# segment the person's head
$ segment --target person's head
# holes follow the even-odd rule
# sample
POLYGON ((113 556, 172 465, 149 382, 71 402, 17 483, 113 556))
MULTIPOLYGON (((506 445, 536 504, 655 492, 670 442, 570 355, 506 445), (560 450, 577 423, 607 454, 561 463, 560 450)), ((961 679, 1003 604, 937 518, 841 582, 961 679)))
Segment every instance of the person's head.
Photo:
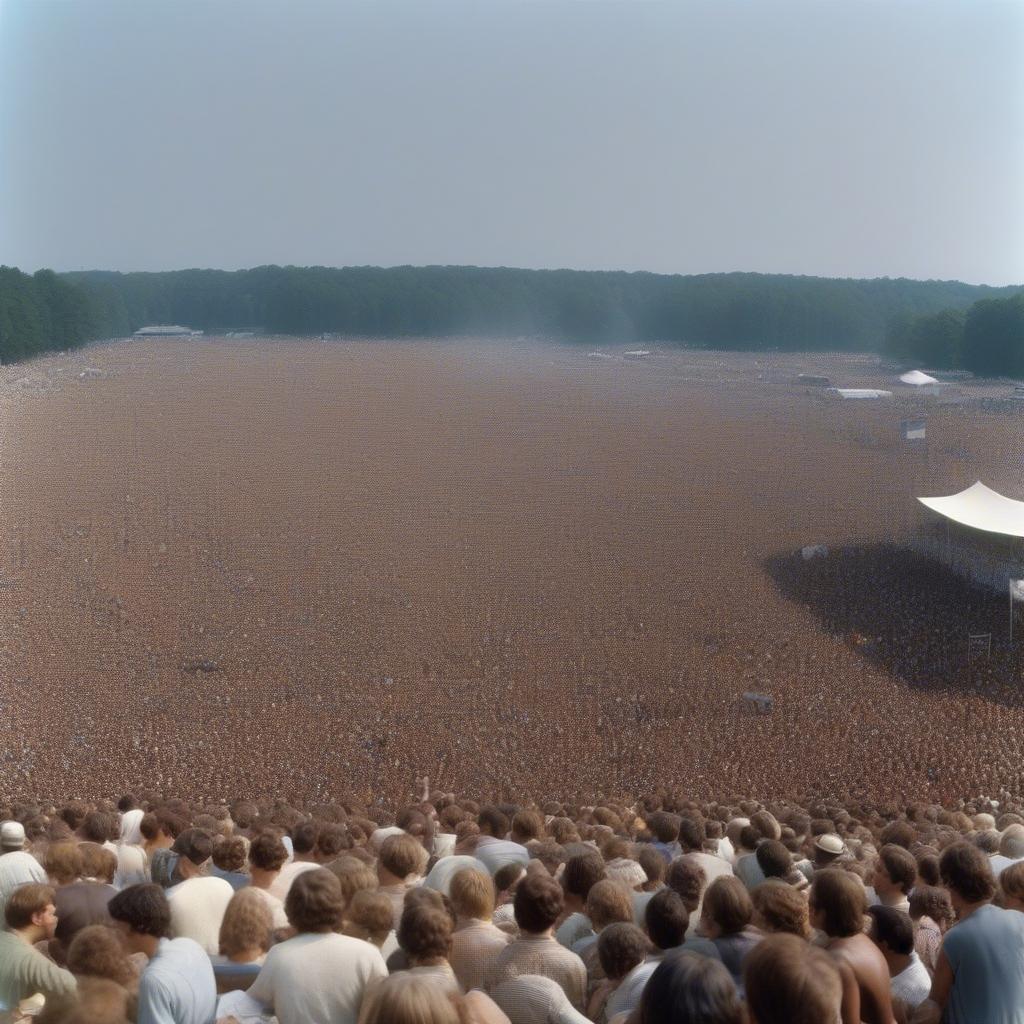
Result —
POLYGON ((617 922, 633 922, 633 903, 628 889, 621 883, 608 879, 603 879, 592 886, 588 894, 584 908, 584 912, 589 919, 595 932, 599 932, 608 925, 617 922))
POLYGON ((292 831, 292 839, 293 849, 296 857, 311 857, 315 848, 320 830, 319 824, 311 819, 298 823, 292 831))
POLYGON ((525 867, 518 861, 502 865, 494 874, 494 883, 497 895, 499 899, 503 896, 507 897, 514 893, 516 888, 526 873, 525 867))
POLYGON ((705 837, 705 829, 702 821, 691 817, 682 817, 678 832, 678 840, 684 852, 698 852, 702 850, 705 837))
POLYGON ((807 899, 805 895, 780 879, 769 879, 755 888, 751 894, 754 910, 753 922, 763 933, 790 933, 806 940, 810 934, 810 929, 807 899))
POLYGON ((720 961, 689 952, 682 952, 667 957, 655 970, 644 988, 637 1018, 640 1024, 743 1024, 744 1020, 742 1005, 730 973, 720 961))
POLYGON ((664 883, 667 867, 666 861, 659 850, 649 845, 645 844, 640 847, 637 857, 638 862, 647 877, 647 880, 642 889, 649 892, 655 891, 664 883))
POLYGON ((370 942, 380 948, 384 944, 393 928, 394 914, 392 902, 386 893, 367 889, 355 891, 348 903, 344 913, 342 930, 344 934, 370 942))
POLYGON ((901 846, 891 844, 881 847, 873 880, 874 888, 881 898, 905 898, 913 888, 917 879, 917 861, 911 853, 901 846))
POLYGON ((833 833, 829 832, 817 835, 813 848, 813 863, 816 869, 825 869, 835 864, 846 852, 846 847, 842 839, 833 833))
POLYGON ((341 887, 343 899, 347 905, 356 893, 363 890, 375 890, 378 886, 377 874, 373 868, 356 857, 350 856, 343 856, 331 862, 325 868, 338 878, 341 887))
POLYGON ((648 818, 648 826, 655 839, 660 843, 669 844, 678 840, 681 817, 668 812, 657 812, 648 818))
POLYGON ((340 884, 337 877, 327 869, 318 868, 302 872, 294 878, 285 900, 285 913, 290 924, 300 933, 327 933, 340 927, 345 905, 340 884))
POLYGON ((1001 855, 1013 860, 1024 859, 1024 824, 1014 823, 1007 826, 1000 837, 999 851, 1001 855))
POLYGON ((472 868, 465 868, 453 874, 449 887, 449 897, 454 911, 459 918, 490 921, 495 905, 495 888, 491 877, 485 872, 472 868))
POLYGON ((126 1024, 135 1019, 130 993, 125 986, 109 979, 94 977, 80 977, 74 991, 65 994, 48 996, 42 1010, 33 1020, 38 1024, 126 1024))
POLYGON ((707 876, 699 861, 691 857, 683 856, 675 859, 668 867, 665 877, 666 886, 676 892, 682 899, 687 908, 691 913, 696 910, 707 882, 707 876))
POLYGON ((249 863, 252 869, 270 873, 278 872, 288 859, 288 851, 281 839, 276 835, 270 832, 262 832, 252 840, 249 847, 248 856, 249 863))
POLYGON ((911 919, 916 922, 926 916, 936 923, 943 932, 955 922, 955 914, 948 891, 943 887, 919 885, 915 887, 909 899, 911 919))
POLYGON ((56 886, 62 886, 72 883, 83 875, 83 859, 77 842, 71 841, 65 841, 51 844, 46 851, 44 859, 44 867, 51 882, 56 886))
POLYGON ((882 953, 891 969, 895 966, 902 970, 914 949, 914 927, 909 915, 892 907, 877 905, 867 908, 871 921, 869 934, 882 953))
POLYGON ((108 912, 127 950, 132 953, 139 952, 150 954, 161 939, 170 935, 170 909, 164 890, 157 884, 138 884, 127 888, 116 894, 107 905, 108 912))
POLYGON ((999 877, 999 884, 1001 895, 1001 904, 1004 908, 1024 912, 1024 860, 1004 868, 999 877))
POLYGON ((747 954, 743 967, 743 978, 751 1024, 820 1024, 839 1020, 842 997, 842 983, 839 971, 828 954, 794 935, 778 934, 766 937, 747 954))
POLYGON ((54 938, 57 922, 54 889, 48 885, 36 884, 26 884, 18 887, 8 896, 4 911, 5 920, 8 928, 23 934, 33 943, 54 938))
POLYGON ((26 834, 24 826, 20 821, 7 820, 0 823, 0 854, 3 854, 20 850, 26 845, 26 834))
POLYGON ((544 834, 544 817, 540 812, 534 809, 525 809, 517 812, 513 817, 511 823, 511 840, 524 845, 528 842, 541 839, 544 834))
POLYGON ((723 876, 715 879, 704 894, 701 922, 702 931, 709 937, 715 938, 737 934, 750 924, 753 916, 753 905, 749 894, 743 882, 733 876, 723 876))
POLYGON ((108 925, 97 924, 84 927, 75 934, 66 950, 66 966, 77 978, 82 976, 105 978, 126 986, 132 985, 137 976, 135 969, 126 955, 124 946, 117 931, 108 925))
POLYGON ((617 981, 625 977, 632 969, 645 960, 650 948, 647 938, 636 925, 626 922, 617 922, 604 928, 599 935, 597 945, 597 955, 605 976, 612 981, 617 981))
POLYGON ((403 882, 411 876, 420 874, 425 866, 424 847, 413 837, 405 833, 388 836, 380 847, 378 866, 390 876, 403 882))
POLYGON ((603 858, 597 850, 572 856, 566 862, 561 881, 567 901, 577 908, 581 908, 593 886, 599 881, 606 878, 606 866, 603 858))
POLYGON ((515 920, 521 931, 530 934, 544 933, 553 926, 561 914, 564 904, 561 886, 547 875, 539 873, 528 872, 517 885, 513 904, 515 920))
POLYGON ((179 855, 179 873, 185 874, 186 863, 191 866, 190 874, 198 874, 202 868, 211 858, 213 850, 213 837, 211 833, 203 829, 197 828, 189 828, 181 832, 176 838, 172 846, 172 851, 179 855))
POLYGON ((510 830, 510 820, 498 807, 488 806, 481 809, 478 815, 478 822, 480 834, 503 840, 510 830))
POLYGON ((101 811, 90 811, 85 817, 79 829, 79 833, 84 840, 94 843, 101 844, 112 839, 115 825, 111 815, 101 811))
POLYGON ((655 893, 647 903, 644 912, 644 927, 651 941, 657 949, 666 950, 676 947, 684 941, 689 921, 690 913, 683 900, 673 889, 666 887, 655 893))
POLYGON ((228 904, 223 917, 219 933, 219 953, 231 960, 242 958, 250 962, 269 950, 272 941, 273 921, 271 910, 266 900, 255 889, 244 887, 235 892, 228 904))
POLYGON ((82 861, 82 877, 109 884, 112 884, 117 868, 117 858, 115 854, 104 846, 89 842, 82 842, 79 847, 79 851, 82 861))
POLYGON ((792 867, 792 855, 784 844, 778 840, 769 839, 761 842, 755 851, 757 862, 766 878, 786 878, 792 867))
POLYGON ((863 929, 866 906, 866 897, 863 885, 854 875, 840 869, 832 868, 816 872, 811 888, 809 904, 812 925, 818 928, 831 938, 847 937, 860 933, 863 929))
POLYGON ((213 864, 220 870, 227 873, 241 873, 245 871, 247 856, 247 842, 242 836, 218 836, 214 843, 212 856, 213 864))
POLYGON ((944 886, 949 890, 952 904, 958 916, 965 907, 990 901, 995 894, 996 886, 988 859, 983 852, 971 843, 961 841, 948 846, 942 853, 940 859, 940 874, 944 886))
POLYGON ((420 902, 405 906, 397 932, 398 944, 414 964, 422 964, 446 959, 450 951, 452 932, 451 916, 444 910, 420 902))
POLYGON ((433 979, 403 971, 390 975, 368 989, 359 1016, 360 1024, 463 1024, 467 1016, 462 1011, 463 997, 448 991, 433 979))
POLYGON ((342 855, 354 845, 352 837, 347 827, 339 823, 327 823, 321 827, 318 835, 314 852, 314 856, 317 861, 326 865, 342 855))

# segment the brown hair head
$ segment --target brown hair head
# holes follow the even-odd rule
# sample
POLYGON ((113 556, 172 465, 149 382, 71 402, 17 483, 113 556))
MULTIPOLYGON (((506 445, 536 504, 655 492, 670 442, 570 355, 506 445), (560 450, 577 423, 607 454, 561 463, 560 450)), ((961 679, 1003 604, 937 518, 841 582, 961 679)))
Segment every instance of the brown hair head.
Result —
POLYGON ((69 944, 66 957, 68 970, 77 976, 84 976, 105 978, 127 987, 132 985, 138 978, 137 972, 125 952, 119 935, 110 926, 97 924, 87 926, 79 930, 69 944))
POLYGON ((810 930, 807 899, 805 895, 779 879, 770 879, 755 888, 751 894, 755 912, 754 922, 764 931, 774 933, 789 933, 804 939, 809 938, 810 930))
POLYGON ((6 922, 9 928, 16 930, 26 928, 32 924, 32 918, 54 903, 55 895, 54 889, 47 885, 29 883, 18 887, 8 896, 4 910, 6 922))
POLYGON ((452 875, 449 887, 449 896, 453 909, 459 917, 482 920, 490 920, 494 910, 495 900, 495 890, 493 881, 487 873, 473 868, 465 868, 452 875))
POLYGON ((743 966, 743 975, 749 1012, 754 1024, 774 1024, 780 1020, 790 1024, 818 1024, 839 1019, 842 988, 839 972, 828 954, 793 935, 779 934, 766 937, 748 953, 743 966))
POLYGON ((323 868, 318 868, 303 872, 295 877, 285 900, 285 912, 290 923, 301 933, 325 933, 339 928, 345 905, 339 881, 333 873, 323 868))
POLYGON ((722 936, 737 934, 750 924, 753 916, 753 905, 745 885, 738 878, 723 875, 715 879, 704 893, 702 917, 714 923, 722 936))
POLYGON ((820 912, 823 916, 822 930, 831 938, 847 937, 863 932, 866 907, 866 897, 864 887, 856 877, 840 869, 830 868, 816 872, 812 883, 809 901, 809 910, 820 912))
POLYGON ((228 904, 223 917, 219 933, 219 953, 230 958, 257 947, 264 952, 269 950, 272 941, 273 921, 271 910, 265 898, 256 890, 246 887, 235 892, 228 904))

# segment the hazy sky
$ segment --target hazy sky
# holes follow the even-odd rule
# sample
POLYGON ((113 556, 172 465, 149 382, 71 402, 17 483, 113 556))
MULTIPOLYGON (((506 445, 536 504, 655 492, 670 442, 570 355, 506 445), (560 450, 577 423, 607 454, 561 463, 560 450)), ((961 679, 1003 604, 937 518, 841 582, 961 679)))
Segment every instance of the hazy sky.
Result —
POLYGON ((999 284, 1024 281, 1024 0, 706 0, 414 0, 410 2, 323 0, 0 0, 0 262, 28 269, 242 267, 264 264, 462 264, 697 272, 748 270, 846 276, 904 276, 999 284))

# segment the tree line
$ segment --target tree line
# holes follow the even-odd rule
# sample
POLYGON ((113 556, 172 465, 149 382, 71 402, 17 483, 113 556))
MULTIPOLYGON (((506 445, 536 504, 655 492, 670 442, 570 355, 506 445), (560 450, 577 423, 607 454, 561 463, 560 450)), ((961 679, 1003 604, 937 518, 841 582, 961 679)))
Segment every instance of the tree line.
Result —
POLYGON ((895 327, 949 311, 962 316, 974 302, 1003 299, 1016 291, 951 282, 886 279, 863 280, 741 273, 684 276, 618 272, 550 271, 465 267, 266 267, 240 271, 192 270, 156 273, 81 272, 57 275, 45 270, 29 276, 11 268, 0 268, 0 359, 6 362, 51 349, 65 349, 93 339, 123 336, 146 324, 177 323, 208 332, 251 327, 285 335, 337 334, 368 337, 473 335, 498 338, 537 337, 594 345, 660 343, 733 350, 894 351, 906 346, 894 342, 895 327))
POLYGON ((1008 298, 979 300, 967 309, 950 309, 914 317, 905 315, 894 318, 887 333, 885 351, 898 359, 937 369, 965 369, 982 376, 1007 376, 1024 378, 1024 292, 1020 291, 1008 298))

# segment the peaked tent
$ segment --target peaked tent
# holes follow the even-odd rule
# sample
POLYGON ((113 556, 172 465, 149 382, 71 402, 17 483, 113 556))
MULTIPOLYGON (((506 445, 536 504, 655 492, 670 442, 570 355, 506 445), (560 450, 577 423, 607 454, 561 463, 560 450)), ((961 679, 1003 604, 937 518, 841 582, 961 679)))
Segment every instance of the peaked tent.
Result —
POLYGON ((919 370, 913 370, 901 375, 898 379, 903 383, 919 387, 929 385, 934 385, 940 383, 937 379, 926 374, 919 370))
POLYGON ((1013 537, 1024 538, 1024 502, 1009 498, 994 491, 979 481, 957 494, 943 497, 917 498, 922 504, 946 518, 962 525, 987 532, 1013 537))

